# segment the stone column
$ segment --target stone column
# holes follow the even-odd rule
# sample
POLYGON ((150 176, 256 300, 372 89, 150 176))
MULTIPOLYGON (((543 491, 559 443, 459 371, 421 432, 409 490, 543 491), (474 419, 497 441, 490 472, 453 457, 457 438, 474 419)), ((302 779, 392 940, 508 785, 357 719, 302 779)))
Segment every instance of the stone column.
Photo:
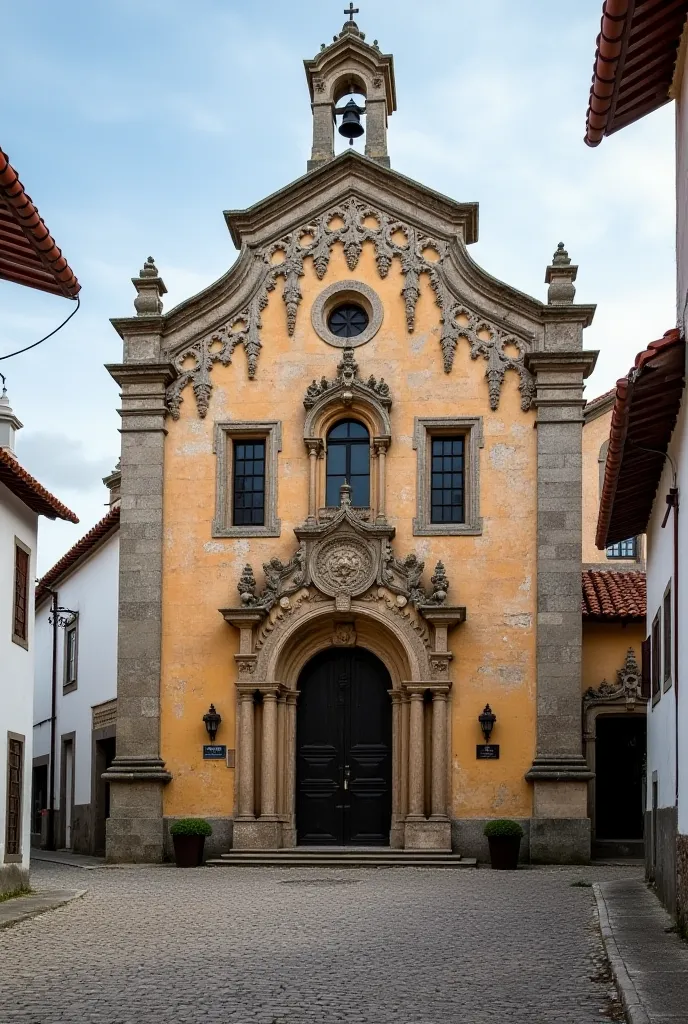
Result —
POLYGON ((135 283, 137 317, 111 321, 123 340, 123 363, 106 367, 121 388, 121 479, 117 688, 117 757, 104 776, 110 784, 111 813, 106 826, 106 856, 110 862, 160 862, 164 855, 162 788, 170 779, 160 752, 160 714, 164 453, 166 429, 166 389, 176 376, 174 365, 161 360, 162 296, 166 290, 152 260, 148 259, 135 283))
MULTIPOLYGON (((239 775, 238 794, 239 798, 238 819, 248 821, 253 821, 255 817, 254 766, 255 748, 254 741, 254 727, 255 715, 253 691, 243 690, 238 692, 239 706, 239 756, 238 761, 239 775)), ((235 832, 235 846, 237 837, 235 832)))
POLYGON ((385 98, 366 98, 366 132, 365 155, 386 167, 390 167, 390 161, 387 148, 387 104, 385 98))
POLYGON ((435 688, 432 694, 432 778, 431 801, 431 819, 446 821, 448 817, 447 810, 446 784, 447 768, 447 688, 435 688))
POLYGON ((296 749, 296 709, 298 697, 298 691, 288 690, 285 695, 286 705, 285 744, 285 814, 288 819, 283 831, 283 840, 284 846, 292 847, 296 845, 295 812, 296 749))
POLYGON ((377 522, 382 523, 386 522, 386 454, 391 439, 388 437, 376 437, 374 440, 374 447, 378 458, 377 509, 377 522))
POLYGON ((263 694, 263 714, 261 792, 261 820, 277 820, 277 690, 265 690, 263 694))
POLYGON ((334 159, 334 106, 330 99, 323 102, 312 104, 313 122, 313 144, 311 158, 307 164, 307 171, 311 171, 334 159))
POLYGON ((402 746, 402 716, 401 693, 398 689, 388 691, 392 705, 392 735, 393 741, 392 748, 392 819, 390 841, 390 846, 394 848, 403 847, 403 814, 401 802, 402 746))
POLYGON ((409 804, 407 820, 425 820, 424 809, 424 715, 423 692, 419 690, 412 690, 410 694, 409 739, 409 804))
POLYGON ((580 351, 581 307, 566 307, 575 310, 578 323, 550 323, 545 342, 554 350, 528 354, 527 365, 536 378, 537 436, 537 517, 538 539, 537 576, 537 755, 526 777, 534 785, 530 845, 532 862, 587 862, 590 857, 590 821, 587 815, 587 784, 591 775, 581 749, 581 670, 582 468, 583 380, 593 370, 596 354, 580 351))
POLYGON ((409 786, 409 735, 410 701, 408 695, 402 691, 401 704, 401 749, 400 810, 402 817, 406 816, 408 812, 409 786))
POLYGON ((315 525, 317 521, 317 460, 323 448, 323 442, 321 438, 308 438, 305 442, 309 455, 309 483, 308 506, 308 520, 309 525, 315 525))

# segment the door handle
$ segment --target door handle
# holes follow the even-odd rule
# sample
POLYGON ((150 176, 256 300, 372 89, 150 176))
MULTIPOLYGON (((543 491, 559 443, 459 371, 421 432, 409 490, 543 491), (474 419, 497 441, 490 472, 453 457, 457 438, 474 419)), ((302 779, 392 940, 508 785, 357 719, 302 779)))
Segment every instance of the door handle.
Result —
POLYGON ((348 789, 348 785, 350 777, 350 766, 345 764, 344 768, 343 787, 346 792, 348 789))

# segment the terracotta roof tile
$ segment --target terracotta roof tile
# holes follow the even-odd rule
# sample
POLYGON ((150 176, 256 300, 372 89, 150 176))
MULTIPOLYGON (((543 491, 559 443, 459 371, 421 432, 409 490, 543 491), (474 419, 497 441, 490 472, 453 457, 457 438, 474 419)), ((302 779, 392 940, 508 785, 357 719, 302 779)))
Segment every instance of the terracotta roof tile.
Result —
POLYGON ((5 449, 0 449, 0 481, 19 498, 28 507, 39 514, 51 519, 61 519, 75 523, 79 522, 78 517, 48 491, 18 463, 17 459, 5 449))
POLYGON ((67 574, 102 541, 119 527, 120 519, 120 507, 115 507, 102 519, 83 537, 38 581, 36 589, 36 605, 47 595, 48 589, 67 574))
POLYGON ((618 381, 610 431, 610 438, 597 525, 596 543, 599 549, 645 532, 665 463, 665 456, 679 410, 684 386, 685 343, 677 329, 673 329, 639 353, 628 376, 618 381))
POLYGON ((646 577, 644 572, 601 569, 599 570, 584 570, 582 574, 582 590, 583 594, 582 611, 584 619, 599 620, 611 620, 644 619, 646 615, 646 577))
POLYGON ((688 12, 688 0, 604 0, 600 33, 597 38, 596 49, 584 140, 588 146, 597 146, 604 136, 615 132, 668 102, 678 48, 688 12))
POLYGON ((5 153, 0 148, 0 278, 22 284, 47 292, 75 299, 80 289, 78 281, 23 186, 5 153))

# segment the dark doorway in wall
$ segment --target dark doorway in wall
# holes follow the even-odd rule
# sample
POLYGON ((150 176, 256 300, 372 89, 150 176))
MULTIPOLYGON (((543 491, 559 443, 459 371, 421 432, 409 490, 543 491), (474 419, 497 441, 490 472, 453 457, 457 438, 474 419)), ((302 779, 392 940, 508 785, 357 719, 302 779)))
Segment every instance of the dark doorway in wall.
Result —
POLYGON ((596 744, 595 767, 596 773, 595 820, 596 856, 604 856, 606 850, 612 855, 629 855, 642 856, 644 814, 643 799, 643 776, 645 768, 646 738, 646 720, 644 715, 627 715, 623 717, 601 715, 596 718, 596 744), (606 844, 613 844, 613 849, 606 844))
POLYGON ((94 802, 93 813, 94 835, 94 846, 93 853, 101 856, 105 854, 106 828, 106 822, 110 815, 110 785, 102 779, 102 774, 112 765, 116 752, 116 739, 114 735, 94 740, 94 802))
POLYGON ((32 834, 40 836, 42 831, 43 811, 48 805, 48 764, 42 764, 33 766, 32 783, 32 806, 31 829, 32 834))

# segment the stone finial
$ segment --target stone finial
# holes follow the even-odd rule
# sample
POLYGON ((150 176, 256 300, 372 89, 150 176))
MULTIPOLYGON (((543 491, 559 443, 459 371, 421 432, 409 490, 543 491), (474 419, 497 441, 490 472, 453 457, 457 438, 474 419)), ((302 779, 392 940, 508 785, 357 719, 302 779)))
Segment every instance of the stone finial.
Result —
POLYGON ((346 482, 340 486, 340 506, 345 507, 351 507, 352 488, 351 485, 346 482))
POLYGON ((559 242, 551 263, 546 270, 545 283, 549 284, 548 293, 548 304, 561 305, 571 304, 574 300, 576 290, 573 283, 576 279, 578 266, 572 264, 568 253, 563 242, 559 242))
POLYGON ((441 560, 437 562, 433 576, 431 577, 431 581, 433 588, 429 600, 433 603, 441 604, 446 600, 449 587, 449 582, 443 562, 441 560))
POLYGON ((134 304, 138 316, 149 316, 160 315, 163 309, 162 296, 168 292, 163 281, 159 276, 153 257, 148 257, 137 278, 133 278, 132 282, 136 288, 137 294, 134 304))
POLYGON ((14 448, 16 431, 24 426, 14 413, 10 405, 3 379, 3 387, 0 396, 0 449, 5 451, 14 456, 15 452, 14 448))
POLYGON ((257 599, 255 594, 257 583, 252 568, 250 564, 246 564, 243 569, 237 587, 242 605, 247 606, 254 605, 257 599))
POLYGON ((119 460, 112 472, 103 478, 103 483, 109 491, 109 505, 111 509, 120 506, 121 500, 121 460, 119 460))

